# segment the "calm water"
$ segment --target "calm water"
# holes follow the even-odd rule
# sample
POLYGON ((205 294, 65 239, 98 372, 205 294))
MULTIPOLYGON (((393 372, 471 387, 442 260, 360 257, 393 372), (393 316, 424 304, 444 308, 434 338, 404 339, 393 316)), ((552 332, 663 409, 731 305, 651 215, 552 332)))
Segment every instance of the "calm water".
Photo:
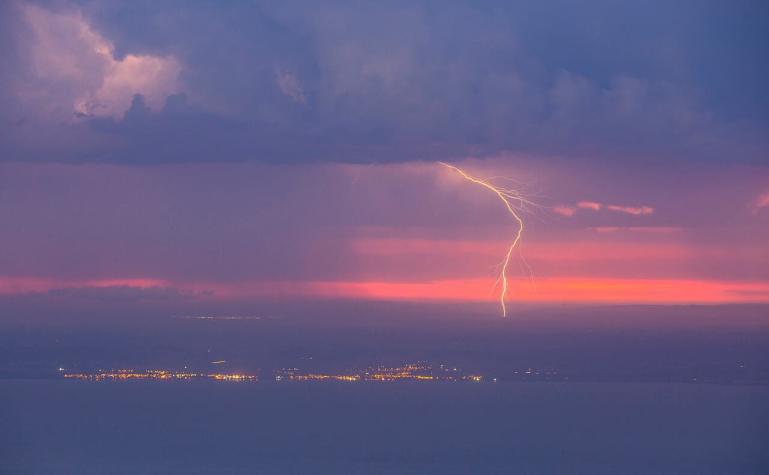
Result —
POLYGON ((47 380, 0 380, 0 448, 3 474, 548 474, 769 474, 769 387, 684 384, 570 383, 522 383, 470 384, 459 383, 335 384, 276 383, 230 384, 203 382, 159 383, 155 382, 99 383, 47 380))

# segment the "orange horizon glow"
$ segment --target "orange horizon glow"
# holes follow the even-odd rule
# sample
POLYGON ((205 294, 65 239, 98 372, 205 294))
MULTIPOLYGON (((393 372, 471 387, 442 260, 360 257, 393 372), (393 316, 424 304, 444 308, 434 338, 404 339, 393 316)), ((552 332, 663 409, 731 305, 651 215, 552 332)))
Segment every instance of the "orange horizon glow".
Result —
MULTIPOLYGON (((45 279, 0 277, 0 295, 19 295, 61 289, 127 287, 136 289, 173 288, 195 299, 231 300, 254 298, 305 298, 409 301, 484 302, 493 298, 493 279, 443 279, 427 281, 255 281, 229 284, 196 282, 192 283, 173 282, 160 279, 114 279, 64 282, 45 279)), ((583 277, 585 278, 539 278, 534 288, 528 279, 510 279, 509 286, 516 295, 516 301, 523 303, 688 304, 769 303, 769 282, 683 279, 636 279, 583 277)))
MULTIPOLYGON (((509 287, 516 296, 516 301, 524 303, 577 303, 682 304, 769 303, 769 282, 743 282, 661 279, 538 278, 534 288, 528 279, 509 280, 509 287)), ((441 280, 426 282, 323 282, 310 284, 308 289, 313 296, 369 299, 376 300, 441 301, 474 302, 488 301, 495 282, 491 279, 475 279, 471 280, 441 280)))

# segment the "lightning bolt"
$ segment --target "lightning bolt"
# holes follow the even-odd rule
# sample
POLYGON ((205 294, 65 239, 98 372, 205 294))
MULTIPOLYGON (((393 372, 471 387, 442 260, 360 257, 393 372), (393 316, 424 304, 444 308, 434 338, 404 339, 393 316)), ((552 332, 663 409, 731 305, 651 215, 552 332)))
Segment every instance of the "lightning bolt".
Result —
POLYGON ((473 183, 481 186, 493 192, 504 204, 507 211, 513 218, 517 224, 517 229, 512 242, 508 248, 501 266, 498 282, 501 282, 501 291, 499 299, 503 318, 507 316, 507 312, 505 300, 508 292, 507 270, 513 254, 514 250, 519 247, 524 228, 524 223, 519 212, 526 204, 535 205, 523 197, 517 191, 510 189, 498 187, 485 180, 474 177, 457 167, 440 161, 439 164, 458 173, 463 178, 473 183))

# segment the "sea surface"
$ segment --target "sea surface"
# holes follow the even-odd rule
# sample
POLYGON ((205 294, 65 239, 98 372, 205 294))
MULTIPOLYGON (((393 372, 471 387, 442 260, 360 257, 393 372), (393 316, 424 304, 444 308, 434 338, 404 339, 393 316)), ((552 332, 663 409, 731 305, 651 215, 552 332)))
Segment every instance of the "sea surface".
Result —
POLYGON ((5 475, 168 474, 592 474, 769 474, 769 386, 684 383, 577 383, 573 382, 427 383, 220 383, 204 381, 172 382, 96 382, 0 379, 0 473, 5 475))

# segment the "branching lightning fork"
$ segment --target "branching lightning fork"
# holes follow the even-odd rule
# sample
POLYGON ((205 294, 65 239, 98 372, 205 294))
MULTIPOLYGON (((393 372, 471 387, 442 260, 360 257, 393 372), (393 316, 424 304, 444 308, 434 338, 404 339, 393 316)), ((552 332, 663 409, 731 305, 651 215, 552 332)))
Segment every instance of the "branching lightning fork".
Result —
POLYGON ((457 167, 443 162, 438 162, 443 166, 448 168, 460 174, 464 179, 481 186, 493 192, 504 204, 507 210, 516 222, 518 226, 514 238, 507 251, 501 266, 501 269, 498 281, 501 283, 500 303, 503 317, 506 317, 507 313, 505 300, 508 292, 507 270, 514 250, 519 247, 524 228, 524 223, 520 215, 520 210, 526 205, 536 205, 526 199, 518 192, 514 190, 496 186, 485 180, 474 177, 457 167))

